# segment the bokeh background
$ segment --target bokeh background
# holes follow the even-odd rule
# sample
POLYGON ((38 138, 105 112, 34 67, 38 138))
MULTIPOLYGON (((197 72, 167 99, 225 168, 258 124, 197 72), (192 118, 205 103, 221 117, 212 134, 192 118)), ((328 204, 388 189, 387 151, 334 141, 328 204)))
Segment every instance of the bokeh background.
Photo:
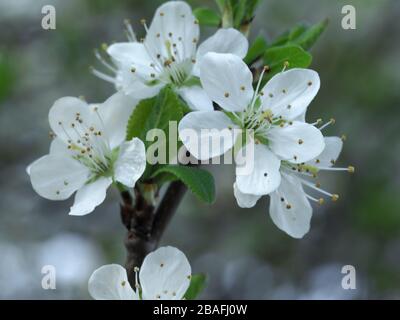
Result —
MULTIPOLYGON (((315 208, 311 231, 301 240, 292 239, 274 226, 268 215, 268 199, 262 199, 253 210, 237 208, 232 192, 233 168, 227 165, 209 169, 215 173, 218 193, 214 206, 203 205, 188 193, 164 236, 163 243, 176 246, 186 253, 195 272, 208 273, 208 285, 201 298, 320 299, 400 298, 400 138, 400 59, 400 1, 390 0, 329 1, 305 0, 265 0, 258 11, 251 38, 259 32, 271 38, 300 22, 315 23, 325 18, 330 20, 329 27, 312 50, 314 59, 311 67, 319 72, 322 82, 321 90, 309 109, 308 120, 336 117, 336 124, 325 133, 335 135, 346 134, 348 138, 338 165, 355 165, 357 171, 353 176, 346 173, 326 174, 325 188, 340 195, 340 201, 315 208), (354 4, 357 14, 357 30, 341 29, 341 7, 346 4, 354 4), (357 273, 357 290, 342 290, 343 265, 354 265, 357 273)), ((71 217, 66 214, 72 199, 64 202, 52 202, 41 198, 32 190, 25 168, 32 161, 48 151, 48 111, 54 100, 65 95, 77 96, 84 95, 91 102, 102 102, 114 92, 114 87, 90 75, 89 66, 97 63, 92 50, 105 43, 124 40, 123 19, 130 18, 139 35, 144 33, 139 21, 143 16, 149 21, 161 1, 51 0, 0 0, 0 298, 71 299, 88 299, 87 281, 92 271, 101 265, 109 263, 124 263, 125 254, 122 242, 125 232, 119 217, 117 192, 110 192, 106 202, 93 213, 84 217, 71 217), (41 7, 47 4, 53 4, 57 11, 57 30, 42 30, 41 25, 41 7), (57 290, 43 290, 41 268, 45 265, 55 265, 57 272, 57 290)), ((210 1, 190 1, 194 5, 215 5, 210 1)), ((203 38, 213 31, 206 28, 202 30, 203 38)))

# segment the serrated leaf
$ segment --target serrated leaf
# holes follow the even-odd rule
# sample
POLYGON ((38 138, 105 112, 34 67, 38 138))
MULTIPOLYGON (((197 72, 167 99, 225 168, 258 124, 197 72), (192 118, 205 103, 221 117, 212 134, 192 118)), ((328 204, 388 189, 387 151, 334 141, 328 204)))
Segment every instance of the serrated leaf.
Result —
POLYGON ((217 27, 219 26, 221 22, 221 18, 219 14, 213 10, 209 8, 196 8, 193 12, 194 15, 201 25, 203 25, 217 27))
POLYGON ((267 48, 267 43, 263 36, 258 36, 254 41, 250 47, 245 58, 244 57, 244 61, 246 64, 250 64, 255 61, 258 57, 262 56, 267 48))
POLYGON ((282 71, 286 62, 288 62, 286 69, 295 68, 307 68, 311 64, 312 58, 310 54, 297 45, 289 45, 285 46, 268 48, 265 52, 264 57, 264 63, 269 66, 270 69, 266 78, 270 78, 277 73, 282 71))
POLYGON ((215 201, 215 188, 214 179, 212 175, 207 171, 199 168, 180 165, 167 165, 158 169, 152 176, 152 178, 156 178, 162 174, 167 173, 171 174, 175 176, 184 183, 193 194, 200 200, 210 204, 215 201))
MULTIPOLYGON (((167 145, 165 146, 165 150, 168 150, 169 132, 169 122, 174 121, 179 122, 183 116, 184 112, 183 110, 187 107, 177 94, 169 87, 164 87, 156 97, 143 100, 138 104, 132 113, 128 122, 126 139, 130 140, 135 137, 140 138, 144 143, 147 149, 149 145, 153 143, 152 141, 147 141, 146 137, 149 130, 157 128, 164 131, 167 145)), ((153 171, 157 169, 157 166, 147 166, 143 178, 147 178, 153 171)), ((174 155, 167 154, 167 157, 174 157, 174 155)))
POLYGON ((187 291, 183 297, 187 300, 192 300, 196 299, 203 290, 204 289, 206 284, 207 278, 205 274, 195 274, 191 276, 191 280, 190 285, 187 291))

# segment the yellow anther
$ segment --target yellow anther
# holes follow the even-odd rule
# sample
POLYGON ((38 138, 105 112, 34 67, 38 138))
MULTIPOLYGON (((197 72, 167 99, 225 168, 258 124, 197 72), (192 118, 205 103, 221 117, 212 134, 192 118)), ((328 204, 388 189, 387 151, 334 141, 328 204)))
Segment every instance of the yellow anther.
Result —
POLYGON ((347 137, 344 133, 341 137, 342 142, 343 141, 346 141, 347 139, 347 137))
POLYGON ((354 166, 348 166, 348 172, 350 173, 354 173, 355 169, 354 166))
POLYGON ((319 198, 318 200, 318 204, 322 205, 324 203, 324 199, 323 198, 319 198))
POLYGON ((339 199, 339 195, 337 194, 333 194, 331 198, 333 202, 334 201, 337 201, 339 199))
POLYGON ((331 124, 335 124, 336 120, 333 118, 331 118, 330 121, 331 124))

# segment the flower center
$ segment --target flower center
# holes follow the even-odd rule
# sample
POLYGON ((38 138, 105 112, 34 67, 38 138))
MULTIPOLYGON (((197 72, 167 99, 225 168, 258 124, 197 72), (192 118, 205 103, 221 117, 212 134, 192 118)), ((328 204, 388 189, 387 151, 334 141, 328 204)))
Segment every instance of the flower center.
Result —
POLYGON ((106 136, 104 124, 96 106, 93 111, 98 119, 97 125, 86 123, 79 113, 75 113, 75 121, 69 124, 70 130, 67 131, 63 122, 59 121, 59 123, 68 139, 68 149, 74 159, 75 159, 90 169, 92 173, 92 179, 95 179, 100 176, 107 176, 112 174, 112 166, 115 159, 115 154, 111 149, 108 140, 106 136))

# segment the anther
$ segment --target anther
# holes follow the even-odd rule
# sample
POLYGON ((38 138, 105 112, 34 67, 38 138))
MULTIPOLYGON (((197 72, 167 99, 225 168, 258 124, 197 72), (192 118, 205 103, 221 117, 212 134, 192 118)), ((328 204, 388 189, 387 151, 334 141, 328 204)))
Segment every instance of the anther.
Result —
POLYGON ((312 85, 312 81, 310 81, 307 83, 309 87, 310 86, 312 85))
POLYGON ((348 172, 350 173, 354 173, 355 169, 354 166, 348 166, 348 172))
POLYGON ((224 95, 227 99, 229 97, 229 93, 227 92, 225 92, 224 95))
POLYGON ((136 72, 136 68, 132 67, 134 68, 131 68, 131 72, 134 73, 136 72))
POLYGON ((126 281, 122 281, 121 284, 123 286, 125 286, 126 285, 126 281))
POLYGON ((318 201, 318 202, 321 206, 324 202, 324 199, 323 198, 319 198, 318 201))
POLYGON ((140 22, 143 26, 144 25, 146 24, 146 20, 145 19, 141 19, 140 22))
POLYGON ((264 177, 267 177, 268 175, 268 173, 266 171, 264 174, 264 177))
POLYGON ((334 201, 337 201, 339 199, 339 195, 337 194, 333 194, 331 198, 333 202, 334 201))
POLYGON ((346 141, 347 137, 344 133, 341 137, 342 142, 343 141, 346 141))
POLYGON ((289 204, 287 204, 286 206, 286 210, 287 208, 288 210, 291 209, 291 205, 289 204))
POLYGON ((271 93, 269 93, 269 97, 272 98, 273 98, 273 94, 271 93))
POLYGON ((240 90, 244 91, 245 90, 245 86, 242 86, 241 85, 240 90))
POLYGON ((303 140, 301 139, 299 139, 298 142, 299 145, 303 144, 303 140))
POLYGON ((139 270, 139 267, 134 267, 134 272, 139 272, 140 268, 139 270))

